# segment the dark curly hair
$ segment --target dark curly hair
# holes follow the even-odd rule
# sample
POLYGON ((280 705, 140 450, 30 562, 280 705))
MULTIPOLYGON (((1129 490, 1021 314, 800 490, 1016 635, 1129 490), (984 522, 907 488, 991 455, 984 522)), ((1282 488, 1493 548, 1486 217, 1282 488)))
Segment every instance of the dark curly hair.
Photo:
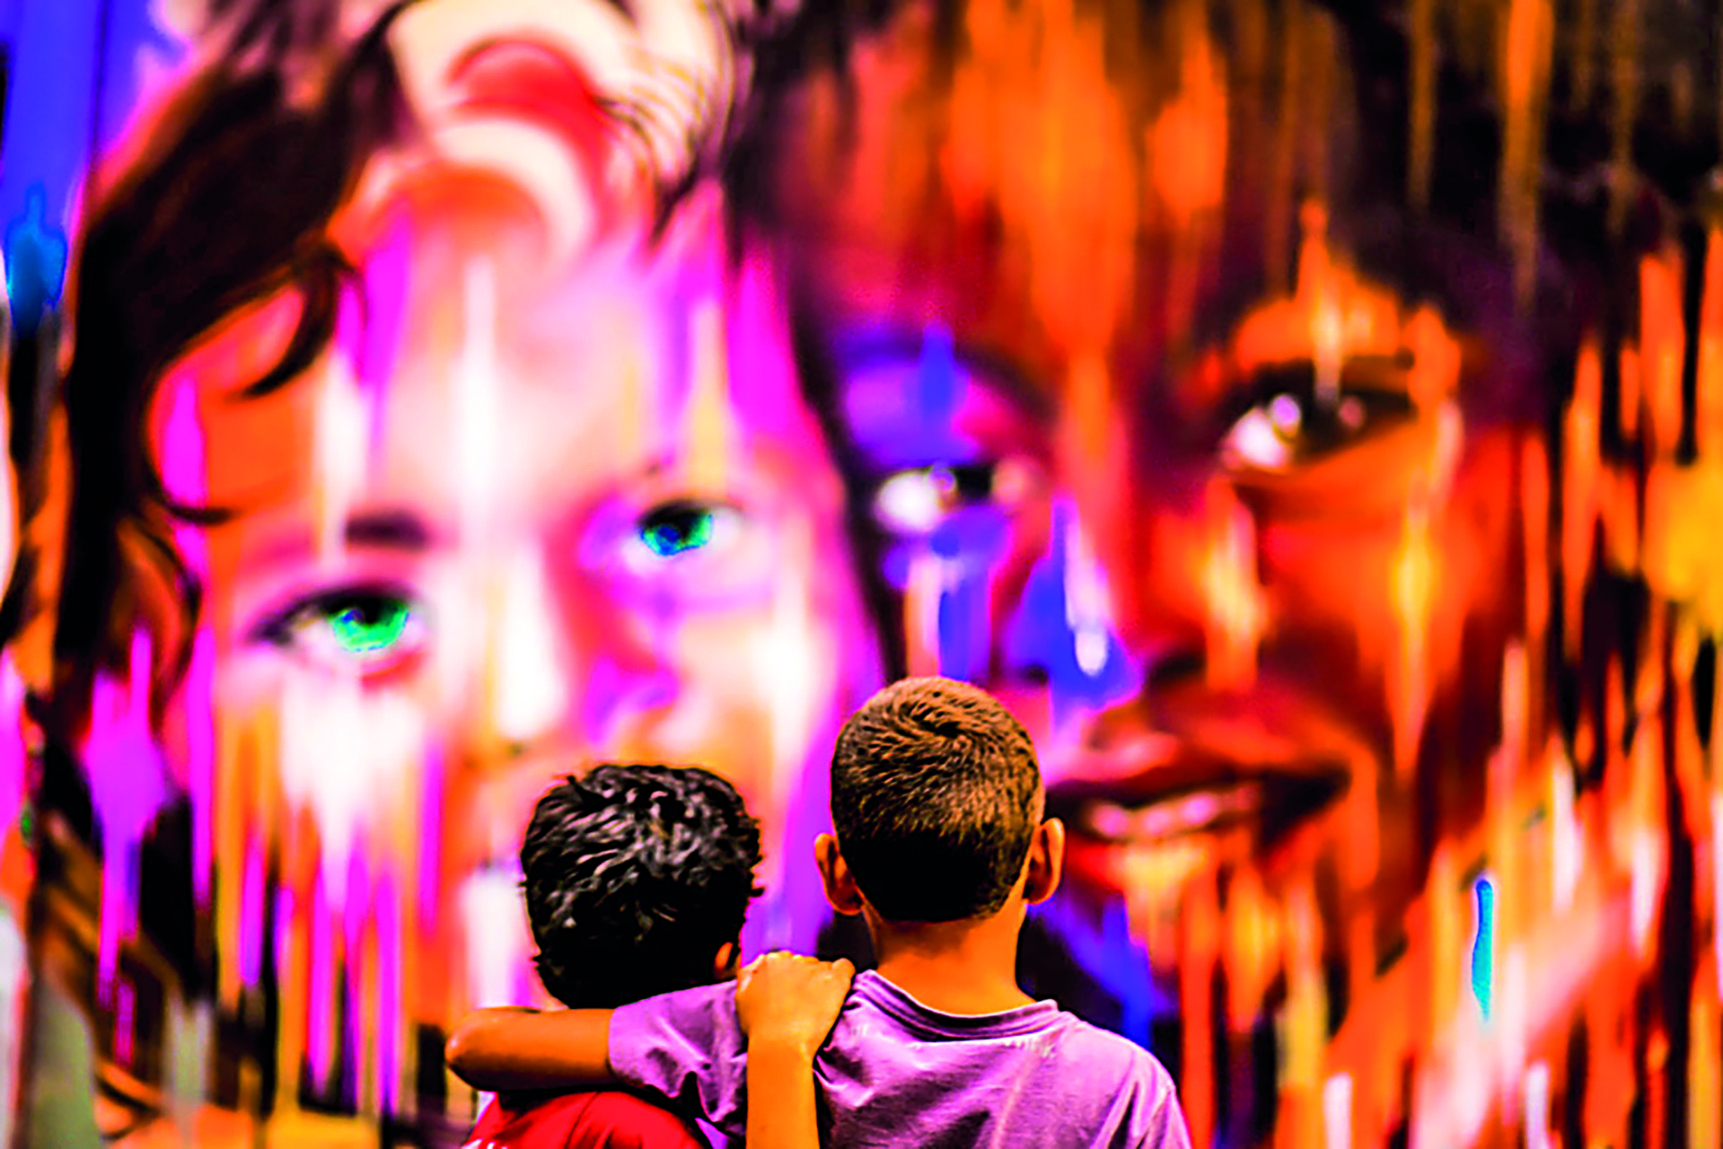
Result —
POLYGON ((994 697, 975 686, 939 678, 904 679, 880 691, 847 720, 836 741, 831 775, 831 813, 841 851, 863 894, 884 919, 896 922, 955 921, 992 914, 1002 908, 1021 872, 1043 805, 1040 774, 1031 741, 1021 726, 994 697))
POLYGON ((724 944, 737 942, 750 901, 759 893, 753 877, 761 856, 759 828, 733 786, 705 769, 656 765, 602 765, 583 778, 569 777, 539 799, 520 852, 528 914, 538 953, 535 964, 547 992, 573 1008, 606 1008, 713 981, 713 958, 724 944))

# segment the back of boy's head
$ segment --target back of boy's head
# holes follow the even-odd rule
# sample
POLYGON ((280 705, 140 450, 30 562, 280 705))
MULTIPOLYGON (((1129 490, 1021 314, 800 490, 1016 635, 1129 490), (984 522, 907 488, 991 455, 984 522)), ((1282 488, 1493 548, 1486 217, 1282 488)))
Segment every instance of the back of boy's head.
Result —
POLYGON ((715 980, 714 959, 722 946, 737 941, 751 899, 755 896, 754 870, 760 860, 760 833, 732 785, 704 769, 650 765, 604 765, 582 778, 570 777, 539 799, 520 850, 528 915, 537 948, 536 967, 547 992, 572 1008, 608 1008, 715 980))
POLYGON ((955 921, 992 915, 1004 905, 1020 874, 1042 811, 1041 780, 1031 741, 1019 723, 988 693, 967 684, 939 678, 904 679, 877 694, 847 720, 838 737, 832 765, 831 804, 834 829, 844 859, 862 894, 885 921, 906 923, 955 921))

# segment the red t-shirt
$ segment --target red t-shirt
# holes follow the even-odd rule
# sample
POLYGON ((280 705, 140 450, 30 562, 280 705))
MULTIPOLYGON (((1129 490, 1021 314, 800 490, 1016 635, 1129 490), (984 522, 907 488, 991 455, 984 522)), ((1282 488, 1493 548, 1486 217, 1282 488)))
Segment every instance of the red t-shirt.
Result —
POLYGON ((706 1145, 678 1117, 632 1094, 615 1090, 564 1094, 524 1107, 522 1099, 498 1097, 486 1107, 463 1149, 707 1149, 706 1145))

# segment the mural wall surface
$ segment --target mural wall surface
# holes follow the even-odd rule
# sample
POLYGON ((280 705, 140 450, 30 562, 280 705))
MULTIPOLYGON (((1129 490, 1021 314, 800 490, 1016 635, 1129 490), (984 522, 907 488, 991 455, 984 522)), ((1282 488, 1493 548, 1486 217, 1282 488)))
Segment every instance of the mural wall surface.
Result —
POLYGON ((999 695, 1031 734, 1070 848, 1061 892, 1031 913, 1018 960, 1024 988, 1151 1049, 1170 1069, 1201 1147, 1723 1145, 1723 764, 1717 647, 1723 602, 1723 17, 1676 0, 1 0, 0 208, 7 291, 0 688, 0 1141, 21 1146, 461 1146, 480 1100, 442 1062, 450 1026, 476 1006, 552 1003, 535 976, 516 854, 535 800, 558 779, 608 761, 705 765, 734 782, 761 824, 766 856, 742 946, 868 958, 865 936, 827 910, 812 859, 838 723, 881 684, 911 674, 966 678, 999 695))

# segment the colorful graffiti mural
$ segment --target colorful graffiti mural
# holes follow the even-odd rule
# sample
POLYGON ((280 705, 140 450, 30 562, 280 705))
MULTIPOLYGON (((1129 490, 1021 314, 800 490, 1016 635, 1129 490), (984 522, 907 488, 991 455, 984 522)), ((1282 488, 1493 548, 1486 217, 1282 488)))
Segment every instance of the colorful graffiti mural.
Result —
POLYGON ((1029 729, 1069 844, 1064 887, 1031 916, 1018 963, 1025 988, 1148 1047, 1171 1068, 1200 1146, 1716 1145, 1723 1138, 1717 645, 1723 500, 1723 92, 1717 17, 1681 0, 937 0, 857 5, 576 0, 84 0, 0 7, 7 81, 0 172, 9 307, 0 688, 0 1138, 22 1145, 462 1145, 477 1101, 442 1063, 449 1026, 480 1005, 540 1002, 514 856, 535 799, 560 776, 612 760, 705 765, 733 781, 762 825, 765 859, 743 946, 869 958, 865 940, 827 914, 812 861, 836 724, 884 681, 934 672, 987 686, 1029 729))

